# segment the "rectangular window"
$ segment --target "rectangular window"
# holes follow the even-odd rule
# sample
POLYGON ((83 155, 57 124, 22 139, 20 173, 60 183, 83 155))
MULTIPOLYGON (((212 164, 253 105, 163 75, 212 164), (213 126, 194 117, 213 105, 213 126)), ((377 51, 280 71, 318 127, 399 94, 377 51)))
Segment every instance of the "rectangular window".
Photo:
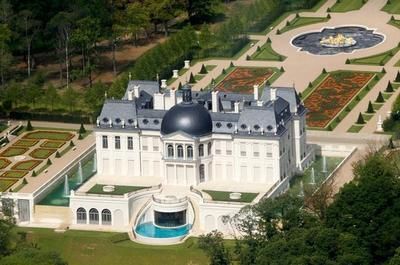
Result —
POLYGON ((232 142, 226 142, 226 155, 232 155, 232 142))
POLYGON ((102 138, 102 145, 103 149, 108 149, 108 137, 105 135, 103 135, 102 138))
POLYGON ((259 153, 260 155, 259 150, 259 145, 258 143, 254 143, 253 146, 253 156, 255 157, 259 157, 259 153))
POLYGON ((121 147, 120 140, 120 136, 115 136, 115 149, 120 149, 121 147))
POLYGON ((127 137, 127 149, 129 150, 133 150, 133 137, 127 137))
POLYGON ((153 138, 153 151, 157 152, 158 150, 159 152, 159 142, 158 138, 154 137, 153 138))
POLYGON ((147 151, 148 149, 148 141, 147 137, 142 137, 142 149, 143 151, 147 151))
POLYGON ((242 156, 246 156, 246 144, 244 143, 240 143, 240 155, 242 156))
POLYGON ((268 158, 272 158, 272 146, 270 144, 266 144, 268 145, 265 145, 266 151, 266 157, 268 158))
POLYGON ((220 153, 221 155, 221 141, 215 141, 215 153, 219 155, 220 153))

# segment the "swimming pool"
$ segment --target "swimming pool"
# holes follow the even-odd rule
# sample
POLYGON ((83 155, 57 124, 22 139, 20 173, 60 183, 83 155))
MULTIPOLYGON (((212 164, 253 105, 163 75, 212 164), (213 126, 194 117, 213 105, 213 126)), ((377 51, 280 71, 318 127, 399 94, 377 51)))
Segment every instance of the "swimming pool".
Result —
POLYGON ((191 225, 189 224, 175 228, 163 228, 156 226, 151 222, 146 222, 148 223, 143 223, 138 225, 136 228, 135 232, 140 235, 145 237, 156 238, 170 238, 181 237, 186 235, 190 232, 191 225))

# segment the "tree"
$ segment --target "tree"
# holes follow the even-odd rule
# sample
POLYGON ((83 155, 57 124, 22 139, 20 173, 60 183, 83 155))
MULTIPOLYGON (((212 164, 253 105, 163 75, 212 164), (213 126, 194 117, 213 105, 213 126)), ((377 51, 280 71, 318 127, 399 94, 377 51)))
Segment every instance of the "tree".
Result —
POLYGON ((98 82, 93 85, 93 86, 86 89, 83 96, 84 97, 84 101, 92 112, 94 112, 94 113, 100 109, 104 101, 104 95, 108 88, 104 83, 98 82))
POLYGON ((27 124, 26 130, 29 131, 33 131, 33 127, 30 120, 29 121, 28 119, 27 124))
POLYGON ((357 124, 365 124, 365 122, 362 114, 360 112, 357 120, 356 123, 357 124))
POLYGON ((4 257, 1 261, 1 265, 35 265, 39 264, 44 265, 67 265, 67 263, 61 259, 60 255, 54 252, 43 251, 37 248, 25 246, 18 248, 15 252, 8 256, 4 257))
POLYGON ((168 22, 173 19, 177 17, 182 10, 183 6, 180 0, 146 0, 145 3, 149 11, 150 19, 154 25, 154 31, 157 32, 157 23, 161 23, 164 28, 165 37, 169 34, 168 26, 168 22))
POLYGON ((195 24, 199 24, 209 20, 211 18, 216 15, 216 11, 219 5, 219 1, 217 0, 185 0, 185 8, 187 12, 189 19, 190 23, 194 25, 195 24))
POLYGON ((225 247, 223 238, 221 233, 215 230, 205 235, 200 235, 198 243, 199 248, 205 251, 210 260, 210 265, 227 265, 231 264, 231 257, 229 251, 225 247))
POLYGON ((69 87, 70 88, 67 88, 62 96, 62 100, 66 105, 69 109, 70 112, 72 112, 77 102, 78 98, 78 92, 76 92, 73 88, 69 87))
POLYGON ((149 26, 150 20, 148 11, 145 7, 144 5, 139 2, 134 2, 127 5, 126 12, 125 20, 126 22, 125 26, 126 32, 132 35, 134 40, 134 45, 137 46, 137 44, 139 33, 149 26))
POLYGON ((370 113, 374 113, 375 112, 372 104, 371 101, 369 101, 367 111, 365 112, 370 113))
POLYGON ((11 64, 12 58, 12 56, 9 50, 9 47, 8 42, 10 41, 11 37, 11 32, 7 25, 8 24, 0 24, 0 70, 1 86, 4 87, 5 83, 5 76, 8 71, 11 64))
POLYGON ((86 133, 86 129, 84 127, 83 122, 81 122, 80 128, 78 132, 79 134, 83 134, 86 133))
POLYGON ((56 88, 51 84, 49 84, 44 94, 44 99, 46 103, 47 106, 50 105, 50 110, 53 111, 54 109, 54 104, 55 104, 60 101, 60 97, 58 93, 56 88))

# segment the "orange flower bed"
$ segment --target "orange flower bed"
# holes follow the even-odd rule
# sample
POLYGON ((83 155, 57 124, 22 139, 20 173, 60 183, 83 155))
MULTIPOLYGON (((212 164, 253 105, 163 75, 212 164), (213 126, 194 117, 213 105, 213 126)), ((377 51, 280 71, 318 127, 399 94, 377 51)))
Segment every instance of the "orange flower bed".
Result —
POLYGON ((217 85, 216 90, 223 92, 233 92, 249 94, 253 94, 253 85, 261 85, 273 75, 274 71, 269 68, 251 68, 239 67, 235 69, 228 75, 217 85))
POLYGON ((346 72, 340 71, 338 72, 330 73, 320 85, 305 99, 304 104, 309 111, 307 115, 307 125, 310 127, 325 128, 330 122, 353 98, 362 88, 368 84, 374 75, 373 73, 355 72, 346 72))

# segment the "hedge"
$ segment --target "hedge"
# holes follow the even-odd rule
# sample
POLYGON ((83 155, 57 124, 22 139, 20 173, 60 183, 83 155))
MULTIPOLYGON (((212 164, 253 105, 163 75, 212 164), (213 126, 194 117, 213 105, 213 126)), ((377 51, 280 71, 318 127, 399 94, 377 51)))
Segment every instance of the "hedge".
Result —
POLYGON ((17 120, 27 120, 48 121, 56 122, 75 123, 91 123, 91 119, 89 116, 81 115, 64 114, 46 113, 24 112, 26 111, 13 111, 9 113, 9 118, 17 120))

